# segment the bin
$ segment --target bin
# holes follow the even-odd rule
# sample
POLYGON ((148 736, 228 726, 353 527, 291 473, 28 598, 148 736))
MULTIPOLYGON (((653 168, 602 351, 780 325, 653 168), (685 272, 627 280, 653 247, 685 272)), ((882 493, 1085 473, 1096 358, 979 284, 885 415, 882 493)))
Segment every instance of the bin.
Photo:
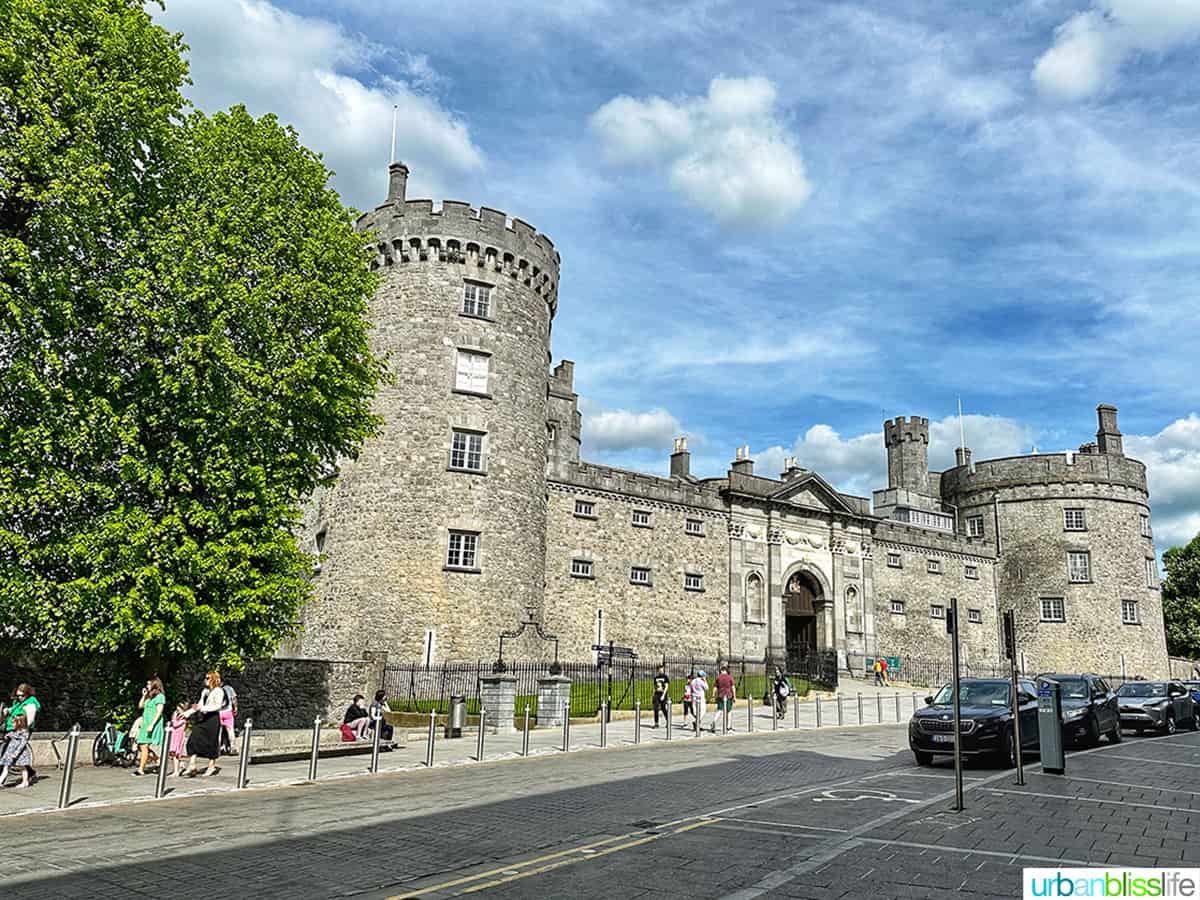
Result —
POLYGON ((451 695, 449 702, 449 711, 446 719, 445 738, 460 738, 467 721, 467 713, 464 695, 451 695))

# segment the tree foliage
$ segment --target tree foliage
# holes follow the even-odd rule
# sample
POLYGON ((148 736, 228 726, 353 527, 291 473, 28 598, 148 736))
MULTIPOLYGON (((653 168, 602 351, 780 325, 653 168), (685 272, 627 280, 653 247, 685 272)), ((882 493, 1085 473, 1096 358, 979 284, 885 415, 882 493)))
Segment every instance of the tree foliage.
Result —
POLYGON ((378 426, 369 405, 383 369, 367 348, 366 310, 375 283, 365 264, 364 237, 354 232, 321 160, 270 115, 256 119, 239 107, 209 117, 190 108, 180 93, 187 77, 180 38, 155 25, 136 0, 5 0, 0 15, 0 455, 0 638, 9 648, 69 659, 114 660, 130 675, 169 671, 185 659, 228 665, 268 653, 288 634, 307 595, 312 562, 294 539, 301 503, 378 426))
POLYGON ((1172 655, 1200 660, 1200 535, 1196 535, 1186 546, 1172 548, 1164 552, 1163 558, 1167 575, 1162 587, 1163 608, 1168 651, 1172 655))

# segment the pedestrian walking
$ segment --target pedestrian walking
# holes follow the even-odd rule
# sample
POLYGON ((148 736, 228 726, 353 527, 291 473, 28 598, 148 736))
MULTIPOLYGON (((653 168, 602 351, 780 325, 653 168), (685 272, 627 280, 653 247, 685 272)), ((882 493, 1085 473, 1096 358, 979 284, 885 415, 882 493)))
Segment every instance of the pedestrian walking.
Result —
POLYGON ((727 665, 722 665, 715 681, 717 712, 714 716, 712 731, 716 733, 718 717, 723 715, 727 725, 735 700, 735 682, 729 672, 727 665))
POLYGON ((879 670, 882 683, 885 687, 890 685, 889 676, 889 665, 886 657, 884 657, 879 660, 880 670, 879 670))
POLYGON ((654 691, 652 697, 653 714, 654 718, 653 728, 658 728, 660 711, 668 723, 670 717, 668 708, 670 703, 669 694, 670 680, 665 671, 665 666, 660 665, 654 678, 654 691))
POLYGON ((707 674, 704 670, 699 670, 692 682, 692 693, 693 713, 697 728, 701 727, 706 710, 706 702, 708 689, 707 674))
POLYGON ((781 720, 785 717, 788 698, 791 692, 791 685, 783 668, 777 665, 773 682, 776 718, 781 720))
POLYGON ((690 727, 691 718, 693 711, 693 700, 692 687, 696 677, 694 669, 688 673, 685 683, 682 700, 683 720, 683 727, 690 727))
POLYGON ((193 723, 187 744, 187 751, 190 757, 187 769, 183 774, 187 777, 197 776, 196 763, 198 758, 209 760, 203 776, 210 777, 219 773, 220 712, 224 701, 221 677, 217 671, 209 671, 205 679, 205 687, 201 694, 200 701, 191 708, 188 718, 193 723))
POLYGON ((32 783, 31 779, 34 774, 30 744, 30 734, 28 720, 23 713, 9 719, 13 725, 8 733, 3 752, 0 756, 0 787, 5 787, 11 767, 21 768, 21 783, 15 787, 19 789, 29 788, 32 783))
POLYGON ((171 777, 179 777, 182 770, 182 760, 185 755, 185 744, 187 736, 188 716, 189 708, 187 702, 181 702, 176 708, 172 716, 171 723, 172 730, 169 748, 169 756, 173 766, 171 777))
POLYGON ((883 686, 883 661, 877 657, 874 662, 873 671, 874 669, 874 682, 875 686, 883 686))
MULTIPOLYGON (((136 737, 138 748, 138 764, 131 774, 135 777, 146 775, 145 769, 150 755, 161 745, 164 731, 164 721, 165 697, 161 680, 157 678, 149 680, 143 689, 139 705, 142 714, 138 733, 136 737)), ((165 760, 157 760, 159 766, 165 765, 165 760)))
POLYGON ((238 712, 236 691, 231 684, 223 683, 221 687, 223 694, 222 707, 220 713, 221 739, 223 751, 230 755, 234 754, 235 726, 235 718, 238 712))
MULTIPOLYGON (((9 734, 16 731, 16 721, 19 716, 24 716, 26 724, 25 728, 31 736, 35 729, 35 722, 41 710, 41 706, 34 689, 29 683, 20 683, 14 692, 12 704, 7 708, 4 725, 4 737, 0 741, 0 754, 4 753, 9 734)), ((36 772, 30 763, 27 775, 36 782, 36 772)), ((4 780, 0 778, 0 786, 4 785, 4 780)))

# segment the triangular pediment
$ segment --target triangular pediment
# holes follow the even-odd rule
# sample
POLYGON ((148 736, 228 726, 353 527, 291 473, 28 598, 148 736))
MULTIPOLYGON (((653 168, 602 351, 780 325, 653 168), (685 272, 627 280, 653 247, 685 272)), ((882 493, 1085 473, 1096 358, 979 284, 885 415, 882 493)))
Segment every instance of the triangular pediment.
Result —
POLYGON ((810 472, 792 479, 784 484, 772 495, 770 499, 810 508, 826 509, 835 512, 849 513, 853 511, 832 486, 817 474, 810 472))

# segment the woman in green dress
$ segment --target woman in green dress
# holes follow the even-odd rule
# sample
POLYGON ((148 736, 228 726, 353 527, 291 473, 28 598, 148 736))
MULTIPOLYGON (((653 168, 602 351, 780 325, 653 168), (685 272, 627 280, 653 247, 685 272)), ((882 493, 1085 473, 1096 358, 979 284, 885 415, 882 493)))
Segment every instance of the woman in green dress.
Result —
POLYGON ((142 711, 141 725, 137 737, 139 748, 139 763, 133 773, 134 777, 146 775, 145 768, 153 747, 159 747, 163 741, 164 725, 163 717, 165 698, 162 682, 157 677, 148 681, 138 706, 142 711))

